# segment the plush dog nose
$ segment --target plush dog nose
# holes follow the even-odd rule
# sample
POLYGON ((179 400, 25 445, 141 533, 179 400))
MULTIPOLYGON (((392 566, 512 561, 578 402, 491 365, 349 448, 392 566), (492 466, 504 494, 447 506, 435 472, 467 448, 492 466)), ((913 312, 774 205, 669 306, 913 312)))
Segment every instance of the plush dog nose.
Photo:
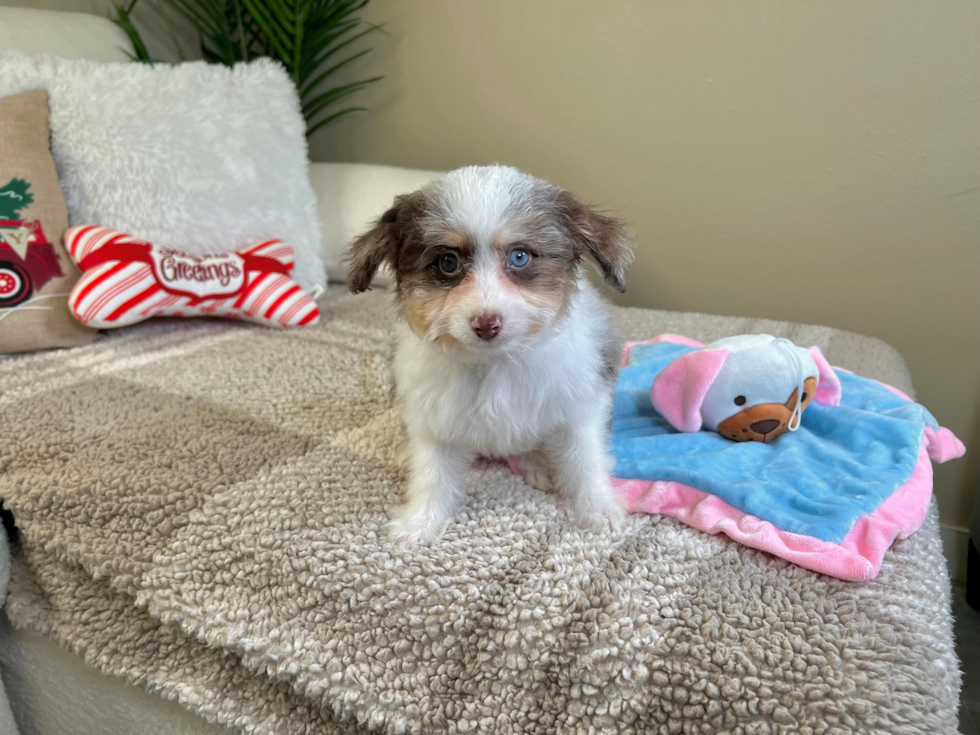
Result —
POLYGON ((750 428, 756 433, 764 435, 769 433, 778 427, 780 423, 778 420, 772 419, 768 419, 755 422, 750 424, 750 428))
POLYGON ((478 337, 484 340, 490 340, 497 336, 501 330, 502 326, 502 321, 498 314, 485 313, 471 319, 471 327, 478 337))

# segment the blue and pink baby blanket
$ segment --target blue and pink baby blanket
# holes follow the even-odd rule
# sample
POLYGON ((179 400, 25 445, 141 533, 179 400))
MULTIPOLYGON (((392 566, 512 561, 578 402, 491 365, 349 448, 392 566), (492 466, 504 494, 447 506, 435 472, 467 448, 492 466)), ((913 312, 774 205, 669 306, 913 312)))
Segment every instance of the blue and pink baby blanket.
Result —
POLYGON ((834 367, 840 381, 840 403, 834 407, 813 402, 803 414, 800 429, 768 443, 734 443, 714 432, 678 433, 652 408, 650 389, 657 374, 675 359, 703 345, 678 335, 663 335, 648 342, 629 344, 617 385, 613 419, 612 452, 616 462, 614 484, 623 495, 630 511, 669 515, 707 533, 723 533, 748 546, 765 551, 812 570, 848 580, 864 580, 876 577, 886 551, 895 539, 908 537, 921 526, 929 507, 932 491, 932 460, 941 462, 963 455, 965 446, 924 408, 897 389, 834 367))

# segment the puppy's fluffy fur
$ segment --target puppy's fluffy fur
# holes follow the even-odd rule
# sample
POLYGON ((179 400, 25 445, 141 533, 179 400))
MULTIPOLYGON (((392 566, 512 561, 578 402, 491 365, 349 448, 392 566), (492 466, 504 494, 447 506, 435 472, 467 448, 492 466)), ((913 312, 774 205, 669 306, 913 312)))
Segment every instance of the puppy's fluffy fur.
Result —
POLYGON ((612 310, 595 291, 580 268, 584 258, 594 262, 609 285, 622 292, 633 251, 623 225, 588 208, 566 192, 509 166, 459 168, 411 195, 399 196, 375 226, 352 243, 348 255, 348 285, 355 294, 367 289, 378 267, 387 262, 395 277, 394 295, 400 312, 395 363, 397 403, 411 437, 408 500, 389 527, 394 539, 405 544, 424 544, 436 537, 451 517, 473 458, 519 456, 529 482, 540 489, 557 488, 584 527, 614 524, 623 514, 611 491, 606 445, 614 384, 620 362, 622 342, 612 310))

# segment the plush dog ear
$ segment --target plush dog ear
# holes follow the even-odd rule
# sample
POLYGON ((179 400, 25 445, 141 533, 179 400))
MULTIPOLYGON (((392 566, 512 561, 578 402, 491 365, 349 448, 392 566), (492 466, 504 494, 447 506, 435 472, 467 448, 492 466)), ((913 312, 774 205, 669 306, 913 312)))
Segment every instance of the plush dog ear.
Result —
POLYGON ((621 221, 601 214, 579 201, 567 191, 561 191, 558 195, 558 201, 573 241, 579 246, 578 257, 588 257, 597 265, 606 283, 621 293, 625 292, 627 272, 634 256, 630 234, 621 221))
POLYGON ((819 348, 815 346, 808 349, 818 368, 818 385, 813 398, 818 404, 826 406, 839 406, 841 398, 841 385, 839 377, 829 364, 819 348))
POLYGON ((703 349, 682 356, 669 363, 658 375, 651 388, 651 399, 654 409, 680 432, 698 432, 702 426, 701 409, 706 393, 721 370, 729 354, 727 349, 703 349))
POLYGON ((370 285, 379 267, 387 261, 392 266, 396 264, 398 249, 421 213, 424 201, 422 192, 415 192, 396 197, 393 205, 376 222, 373 227, 354 240, 348 248, 343 261, 347 266, 347 284, 350 290, 356 294, 370 289, 370 285))

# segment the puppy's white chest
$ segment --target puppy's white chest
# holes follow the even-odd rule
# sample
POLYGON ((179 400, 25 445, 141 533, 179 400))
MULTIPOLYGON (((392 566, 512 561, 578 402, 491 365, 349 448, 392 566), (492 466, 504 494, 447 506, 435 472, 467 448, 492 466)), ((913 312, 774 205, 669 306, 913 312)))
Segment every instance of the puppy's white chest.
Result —
POLYGON ((539 443, 543 435, 555 422, 554 411, 548 408, 548 386, 529 378, 526 371, 511 365, 510 369, 500 367, 484 372, 457 374, 452 380, 440 380, 438 375, 430 376, 414 386, 415 395, 406 396, 406 409, 414 416, 406 416, 406 420, 422 420, 427 430, 443 441, 466 446, 473 451, 487 455, 500 456, 529 450, 539 443))
POLYGON ((409 339, 399 346, 395 364, 400 407, 403 417, 411 432, 418 433, 489 456, 502 456, 534 449, 563 417, 561 408, 566 404, 555 395, 556 388, 546 369, 534 359, 521 362, 501 361, 488 365, 466 365, 451 357, 434 354, 432 350, 419 351, 409 339))

